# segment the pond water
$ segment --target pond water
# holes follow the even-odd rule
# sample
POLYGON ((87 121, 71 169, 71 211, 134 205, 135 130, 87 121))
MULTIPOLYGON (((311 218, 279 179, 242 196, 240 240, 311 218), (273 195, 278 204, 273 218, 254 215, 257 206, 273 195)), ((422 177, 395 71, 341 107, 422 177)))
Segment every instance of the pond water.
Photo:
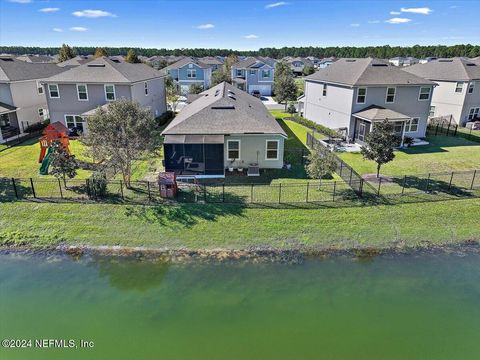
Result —
POLYGON ((15 254, 0 255, 0 339, 73 339, 78 346, 80 339, 94 341, 94 348, 0 349, 0 359, 130 359, 358 359, 437 359, 478 359, 480 352, 480 255, 459 256, 446 254, 407 256, 381 256, 369 261, 340 257, 307 260, 301 264, 262 263, 256 264, 241 262, 208 264, 204 263, 173 264, 101 257, 74 259, 64 256, 31 256, 15 254))

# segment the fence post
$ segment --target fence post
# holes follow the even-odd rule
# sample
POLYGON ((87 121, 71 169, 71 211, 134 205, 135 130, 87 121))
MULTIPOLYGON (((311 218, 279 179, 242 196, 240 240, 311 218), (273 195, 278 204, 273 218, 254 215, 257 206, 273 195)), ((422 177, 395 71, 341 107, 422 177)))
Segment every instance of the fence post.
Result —
POLYGON ((426 184, 425 192, 428 192, 428 190, 430 179, 431 174, 429 172, 426 184))
POLYGON ((336 188, 336 181, 334 181, 333 188, 333 202, 335 202, 336 188))
POLYGON ((435 137, 437 135, 438 131, 439 124, 437 123, 435 131, 435 137))
POLYGON ((476 175, 477 170, 474 170, 473 176, 471 184, 470 190, 473 190, 474 183, 476 175))
POLYGON ((16 183, 14 178, 10 179, 12 180, 12 184, 14 191, 16 199, 19 199, 18 191, 17 190, 16 183))
POLYGON ((119 180, 120 184, 121 195, 122 199, 124 199, 123 184, 122 180, 119 180))
POLYGON ((34 185, 33 180, 31 177, 30 180, 31 186, 33 197, 36 198, 36 195, 34 185))
POLYGON ((353 169, 354 168, 351 168, 349 182, 350 187, 351 185, 352 179, 353 169))
POLYGON ((359 196, 362 197, 363 197, 363 189, 364 179, 360 179, 359 190, 359 196))
POLYGON ((223 182, 222 187, 222 200, 224 204, 225 202, 225 185, 223 182))
POLYGON ((342 177, 343 163, 343 161, 340 161, 340 175, 339 173, 340 177, 342 177))
POLYGON ((279 187, 278 202, 280 205, 281 201, 282 185, 280 182, 279 187))
POLYGON ((380 192, 382 180, 382 179, 380 176, 379 180, 377 192, 377 196, 380 196, 380 192))
POLYGON ((59 190, 61 199, 63 199, 63 194, 61 186, 61 182, 59 178, 58 180, 59 190))
POLYGON ((89 179, 86 179, 86 187, 87 195, 89 199, 91 198, 90 187, 89 179))
POLYGON ((151 201, 151 196, 150 183, 151 182, 147 181, 147 187, 149 202, 151 201))
POLYGON ((403 196, 404 192, 404 191, 406 183, 406 175, 404 175, 403 183, 402 187, 402 191, 401 193, 403 196))
POLYGON ((450 125, 449 123, 446 134, 447 137, 449 135, 450 125))
POLYGON ((309 182, 307 182, 306 187, 306 203, 308 203, 309 197, 309 182))
POLYGON ((454 136, 458 135, 457 134, 458 125, 455 125, 453 137, 454 136))
POLYGON ((254 184, 251 184, 251 198, 250 200, 252 200, 249 202, 253 203, 254 188, 254 184))
POLYGON ((453 180, 454 172, 452 171, 449 183, 448 189, 450 192, 452 183, 453 180))

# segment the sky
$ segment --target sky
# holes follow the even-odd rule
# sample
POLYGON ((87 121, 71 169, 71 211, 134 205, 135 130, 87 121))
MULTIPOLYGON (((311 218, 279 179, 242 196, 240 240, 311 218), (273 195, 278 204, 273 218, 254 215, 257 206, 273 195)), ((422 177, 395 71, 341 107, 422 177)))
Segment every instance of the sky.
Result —
POLYGON ((263 47, 304 46, 364 46, 387 45, 396 46, 427 45, 480 44, 480 32, 479 27, 480 1, 373 1, 311 0, 307 1, 247 0, 240 1, 218 0, 208 1, 158 0, 0 0, 0 45, 47 46, 58 46, 64 43, 74 46, 90 46, 174 48, 224 48, 240 50, 254 50, 263 47))

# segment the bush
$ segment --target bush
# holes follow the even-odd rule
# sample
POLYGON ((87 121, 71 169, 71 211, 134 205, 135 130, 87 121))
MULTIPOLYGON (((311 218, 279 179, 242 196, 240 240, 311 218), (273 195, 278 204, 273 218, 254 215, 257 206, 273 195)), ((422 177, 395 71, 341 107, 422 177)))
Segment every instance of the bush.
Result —
POLYGON ((50 119, 47 119, 47 120, 36 123, 33 124, 28 126, 24 131, 24 132, 29 133, 38 132, 44 129, 44 128, 50 124, 50 119))
POLYGON ((107 178, 105 172, 101 171, 94 171, 90 177, 90 193, 93 194, 97 197, 104 197, 107 193, 107 178))
POLYGON ((307 119, 300 116, 294 116, 290 118, 289 119, 294 121, 300 124, 305 126, 310 129, 318 132, 330 137, 335 137, 339 135, 336 131, 322 125, 318 124, 313 121, 307 119))
POLYGON ((291 114, 295 114, 297 111, 295 107, 295 104, 292 102, 290 102, 288 108, 287 107, 287 112, 291 114))
POLYGON ((174 118, 175 114, 173 111, 169 110, 166 111, 166 112, 156 118, 155 119, 157 123, 158 126, 163 126, 167 124, 170 120, 174 118))
POLYGON ((412 137, 406 136, 404 138, 404 145, 409 146, 413 144, 414 143, 414 139, 412 137))

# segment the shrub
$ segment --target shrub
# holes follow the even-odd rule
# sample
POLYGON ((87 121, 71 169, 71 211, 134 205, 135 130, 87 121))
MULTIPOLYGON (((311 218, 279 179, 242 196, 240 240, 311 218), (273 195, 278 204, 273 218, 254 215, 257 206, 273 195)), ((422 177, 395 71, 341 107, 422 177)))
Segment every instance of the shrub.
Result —
POLYGON ((155 119, 157 123, 158 126, 163 126, 167 124, 170 120, 174 118, 175 114, 173 111, 169 110, 166 111, 166 112, 156 118, 155 119))
POLYGON ((287 107, 287 112, 291 114, 295 114, 297 111, 295 107, 295 104, 292 102, 290 102, 288 108, 287 107))
POLYGON ((94 171, 90 177, 90 191, 98 197, 104 197, 107 193, 107 178, 105 172, 101 171, 94 171))
POLYGON ((404 137, 404 145, 409 146, 413 144, 414 143, 414 139, 411 137, 408 136, 404 137))
POLYGON ((24 131, 27 133, 31 133, 40 131, 50 124, 50 119, 48 119, 43 121, 42 121, 28 126, 24 131))
POLYGON ((300 116, 293 116, 292 118, 288 118, 300 124, 305 126, 310 129, 318 132, 330 137, 335 137, 339 135, 336 131, 307 119, 300 116))

